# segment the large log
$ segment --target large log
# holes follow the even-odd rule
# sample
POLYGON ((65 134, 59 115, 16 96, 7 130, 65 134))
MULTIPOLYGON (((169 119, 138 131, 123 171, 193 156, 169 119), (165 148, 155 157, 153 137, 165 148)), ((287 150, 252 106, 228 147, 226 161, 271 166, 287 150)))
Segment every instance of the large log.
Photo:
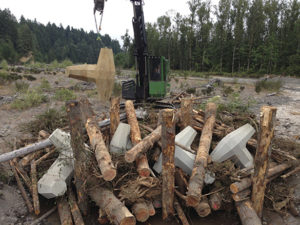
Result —
POLYGON ((198 205, 194 207, 195 210, 200 217, 205 217, 207 216, 211 213, 211 209, 209 204, 207 198, 203 197, 199 204, 196 204, 198 205))
POLYGON ((90 189, 89 194, 92 200, 104 211, 105 211, 111 223, 112 223, 116 225, 135 225, 136 223, 135 217, 133 216, 123 203, 118 200, 111 191, 102 187, 97 186, 92 189, 90 189))
POLYGON ((70 128, 71 142, 71 147, 72 147, 75 160, 74 161, 74 173, 75 183, 78 199, 78 204, 80 209, 85 216, 88 212, 88 197, 86 191, 86 179, 89 177, 90 159, 89 153, 85 151, 83 135, 83 125, 81 117, 80 105, 78 101, 71 101, 66 103, 66 107, 69 119, 70 128))
MULTIPOLYGON (((138 144, 142 140, 138 122, 137 120, 135 111, 133 103, 130 99, 125 102, 125 106, 128 123, 130 126, 130 135, 132 143, 134 146, 138 144)), ((140 176, 143 176, 148 177, 150 174, 150 169, 147 158, 145 154, 141 154, 136 160, 137 170, 140 176)))
POLYGON ((244 201, 236 203, 237 210, 240 217, 240 219, 242 223, 242 225, 262 225, 260 218, 257 215, 252 205, 250 200, 245 200, 247 201, 244 201))
POLYGON ((32 194, 34 210, 36 215, 39 215, 40 213, 40 205, 38 193, 37 178, 37 174, 36 163, 34 159, 31 163, 31 171, 32 187, 32 194))
POLYGON ((193 100, 190 98, 184 98, 182 99, 181 100, 181 123, 182 127, 181 128, 183 129, 188 126, 190 126, 192 125, 193 115, 193 107, 192 109, 193 104, 193 100))
POLYGON ((70 207, 73 219, 75 225, 84 225, 84 222, 79 208, 77 204, 76 199, 71 187, 69 187, 68 192, 68 200, 70 207))
POLYGON ((104 180, 109 181, 113 180, 115 178, 116 174, 116 169, 113 163, 109 152, 103 139, 103 137, 97 122, 96 117, 94 113, 88 100, 87 99, 83 99, 79 102, 81 103, 81 108, 83 120, 87 131, 92 149, 94 150, 96 159, 104 180))
POLYGON ((262 214, 264 198, 267 181, 266 177, 269 165, 269 159, 271 155, 271 149, 272 151, 271 143, 274 135, 276 118, 276 114, 277 108, 268 106, 263 106, 261 110, 260 129, 258 137, 258 141, 254 163, 254 170, 252 191, 252 195, 251 199, 253 204, 253 207, 260 218, 262 217, 262 214))
MULTIPOLYGON (((251 178, 246 177, 248 178, 243 178, 240 182, 236 182, 231 184, 230 187, 231 192, 235 194, 236 193, 240 192, 252 186, 252 182, 251 178)), ((278 165, 269 169, 268 171, 267 178, 270 178, 274 176, 278 175, 285 170, 291 167, 291 165, 285 164, 282 164, 278 165)))
POLYGON ((110 136, 112 137, 114 134, 120 122, 120 104, 120 98, 118 97, 112 97, 111 101, 110 114, 110 136))
POLYGON ((198 150, 195 159, 191 177, 190 177, 187 195, 187 205, 195 207, 199 204, 201 198, 204 181, 205 175, 205 169, 207 166, 207 164, 212 137, 213 130, 215 122, 216 110, 216 105, 213 103, 208 103, 206 107, 205 118, 205 124, 203 128, 201 136, 198 150))
POLYGON ((147 152, 154 144, 155 143, 160 140, 161 136, 161 131, 162 129, 160 124, 152 133, 151 133, 147 136, 140 142, 131 149, 125 153, 125 160, 130 163, 134 162, 137 158, 139 158, 142 154, 147 152))
POLYGON ((237 202, 243 201, 250 198, 251 191, 250 189, 246 189, 242 191, 237 193, 233 194, 232 195, 233 200, 237 202))
POLYGON ((174 161, 175 149, 175 125, 173 120, 173 116, 174 110, 170 109, 166 109, 162 111, 162 170, 162 219, 166 219, 174 215, 174 209, 173 205, 174 203, 174 199, 175 169, 174 161))
POLYGON ((144 201, 138 201, 140 202, 136 202, 132 207, 132 212, 134 215, 137 221, 142 222, 146 222, 148 219, 150 215, 149 214, 149 208, 146 202, 144 201))
POLYGON ((61 197, 62 198, 59 198, 57 203, 58 205, 58 210, 61 223, 61 225, 73 225, 71 213, 68 202, 67 202, 65 198, 61 197))

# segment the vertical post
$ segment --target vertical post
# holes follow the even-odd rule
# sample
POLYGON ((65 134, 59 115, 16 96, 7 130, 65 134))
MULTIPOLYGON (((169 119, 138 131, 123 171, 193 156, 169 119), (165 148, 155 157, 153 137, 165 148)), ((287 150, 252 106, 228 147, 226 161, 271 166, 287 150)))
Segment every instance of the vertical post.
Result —
POLYGON ((181 115, 182 129, 183 129, 188 126, 192 125, 192 113, 193 107, 192 109, 193 104, 193 100, 190 98, 183 98, 181 101, 181 115))
POLYGON ((264 200, 264 195, 267 182, 267 174, 269 163, 269 159, 271 155, 271 144, 274 134, 276 118, 276 113, 277 109, 274 107, 266 106, 261 107, 260 127, 258 141, 255 158, 254 163, 254 171, 253 180, 252 195, 251 199, 253 204, 253 207, 260 218, 262 217, 263 204, 264 200))
POLYGON ((120 98, 118 97, 112 97, 111 101, 110 114, 110 136, 111 138, 114 134, 120 122, 120 98))
POLYGON ((174 215, 174 210, 173 206, 174 202, 174 188, 175 176, 174 178, 175 172, 174 158, 175 150, 175 128, 174 124, 173 119, 174 110, 170 109, 166 109, 162 111, 162 139, 161 137, 162 143, 162 208, 163 212, 162 215, 163 219, 167 219, 169 216, 174 215))

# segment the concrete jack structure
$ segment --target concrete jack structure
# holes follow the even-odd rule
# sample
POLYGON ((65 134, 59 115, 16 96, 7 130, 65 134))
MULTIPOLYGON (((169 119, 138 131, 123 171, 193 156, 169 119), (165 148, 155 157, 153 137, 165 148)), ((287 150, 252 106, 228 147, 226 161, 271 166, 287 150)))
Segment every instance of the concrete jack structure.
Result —
POLYGON ((212 161, 217 162, 222 162, 226 160, 231 158, 243 167, 248 167, 253 166, 253 158, 249 151, 247 150, 246 145, 248 141, 252 136, 255 132, 255 129, 249 124, 245 124, 245 125, 230 133, 223 138, 212 152, 210 155, 212 159, 212 161))
POLYGON ((66 133, 60 129, 56 129, 49 138, 52 143, 60 153, 58 157, 48 170, 38 182, 38 193, 49 199, 52 198, 64 195, 67 189, 67 185, 66 182, 71 178, 73 174, 74 166, 73 152, 70 143, 70 134, 66 133))
POLYGON ((115 133, 113 136, 113 137, 110 144, 110 152, 117 154, 124 154, 126 150, 130 149, 132 146, 132 144, 130 140, 130 125, 123 123, 119 123, 119 124, 115 133))

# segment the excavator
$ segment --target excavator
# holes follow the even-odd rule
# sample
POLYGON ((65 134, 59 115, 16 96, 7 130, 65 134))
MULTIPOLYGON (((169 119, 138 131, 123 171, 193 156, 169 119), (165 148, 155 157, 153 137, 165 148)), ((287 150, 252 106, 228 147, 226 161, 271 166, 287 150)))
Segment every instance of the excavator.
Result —
MULTIPOLYGON (((132 21, 134 33, 135 47, 134 55, 136 60, 136 80, 130 80, 122 83, 122 98, 130 100, 136 100, 137 102, 154 101, 164 98, 169 88, 168 80, 169 62, 165 57, 150 56, 148 52, 148 48, 146 32, 145 28, 144 13, 143 9, 144 1, 142 0, 130 0, 133 6, 134 15, 132 21)), ((100 28, 105 4, 105 0, 94 0, 94 16, 97 11, 101 15, 100 28)))

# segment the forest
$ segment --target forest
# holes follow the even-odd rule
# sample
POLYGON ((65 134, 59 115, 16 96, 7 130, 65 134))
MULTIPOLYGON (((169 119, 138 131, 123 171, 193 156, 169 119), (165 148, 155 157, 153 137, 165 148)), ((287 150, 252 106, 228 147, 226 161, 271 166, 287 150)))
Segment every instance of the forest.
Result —
MULTIPOLYGON (((209 1, 197 0, 190 0, 186 2, 189 7, 189 15, 184 16, 179 13, 168 12, 157 19, 156 23, 147 23, 146 26, 149 54, 158 56, 162 55, 169 59, 171 70, 185 70, 205 72, 232 73, 251 73, 293 75, 300 76, 300 2, 296 0, 220 0, 216 6, 209 1)), ((35 61, 50 62, 55 59, 59 61, 68 58, 74 63, 95 63, 98 55, 98 49, 103 46, 111 47, 115 54, 115 59, 117 67, 130 68, 134 67, 134 41, 128 32, 122 36, 123 46, 116 40, 112 40, 108 35, 98 37, 97 33, 74 29, 69 27, 65 28, 48 23, 46 26, 35 21, 26 20, 22 16, 19 22, 8 10, 2 10, 0 14, 0 60, 5 59, 10 62, 16 62, 19 57, 33 51, 35 61)), ((144 18, 147 22, 147 14, 144 18)))

